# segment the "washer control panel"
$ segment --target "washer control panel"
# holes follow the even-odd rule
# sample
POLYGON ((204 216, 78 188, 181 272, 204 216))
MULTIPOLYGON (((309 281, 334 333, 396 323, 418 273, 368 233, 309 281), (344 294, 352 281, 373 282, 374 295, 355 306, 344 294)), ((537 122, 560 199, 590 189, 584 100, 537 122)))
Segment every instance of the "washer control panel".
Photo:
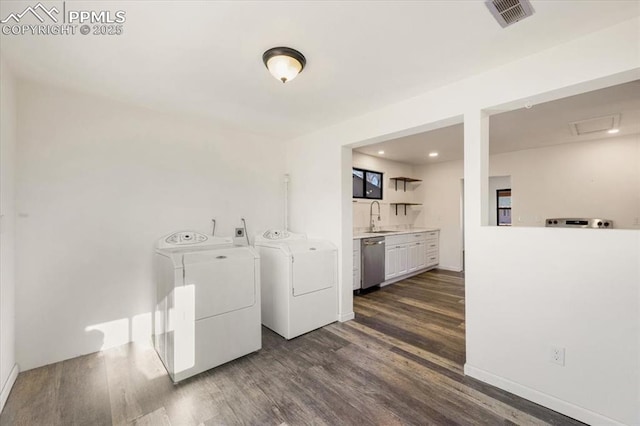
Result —
POLYGON ((207 236, 203 234, 191 231, 185 231, 181 232, 177 232, 165 238, 165 242, 171 245, 184 245, 195 244, 204 242, 208 240, 207 236))
POLYGON ((271 229, 273 230, 268 230, 264 232, 263 237, 268 240, 279 240, 289 238, 290 235, 289 232, 283 230, 271 229))

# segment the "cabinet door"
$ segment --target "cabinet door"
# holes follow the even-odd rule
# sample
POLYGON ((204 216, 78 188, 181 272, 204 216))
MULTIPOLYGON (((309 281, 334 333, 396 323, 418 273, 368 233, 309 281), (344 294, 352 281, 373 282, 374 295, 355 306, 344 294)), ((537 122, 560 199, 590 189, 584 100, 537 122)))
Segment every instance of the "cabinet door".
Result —
POLYGON ((402 244, 397 249, 397 275, 402 275, 408 273, 408 244, 402 244))
POLYGON ((427 248, 426 250, 427 245, 425 242, 421 242, 421 243, 417 245, 417 265, 416 269, 421 269, 426 267, 427 255, 427 248))
POLYGON ((419 246, 424 243, 419 242, 411 242, 408 248, 408 272, 412 272, 418 269, 419 259, 418 261, 419 253, 419 246))
POLYGON ((385 280, 391 279, 398 275, 398 249, 395 245, 391 247, 387 247, 385 251, 385 280))

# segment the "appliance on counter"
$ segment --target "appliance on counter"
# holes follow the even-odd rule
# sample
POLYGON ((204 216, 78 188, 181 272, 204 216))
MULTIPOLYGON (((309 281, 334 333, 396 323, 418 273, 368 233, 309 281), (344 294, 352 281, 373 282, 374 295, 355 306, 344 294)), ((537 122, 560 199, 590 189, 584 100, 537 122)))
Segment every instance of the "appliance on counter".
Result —
POLYGON ((227 362, 261 349, 260 259, 252 247, 234 246, 231 238, 215 237, 192 231, 179 231, 158 240, 155 253, 156 283, 156 303, 154 319, 154 346, 173 381, 177 382, 227 362))
POLYGON ((261 268, 262 302, 262 324, 288 340, 321 327, 337 320, 337 286, 338 278, 337 269, 338 265, 337 248, 328 241, 307 239, 306 235, 289 232, 285 230, 270 230, 255 236, 255 247, 260 256, 261 268))
POLYGON ((362 263, 362 284, 361 288, 364 289, 378 285, 385 280, 385 237, 373 237, 369 238, 363 238, 361 243, 362 263))
POLYGON ((545 220, 545 227, 579 228, 606 229, 613 229, 613 221, 608 219, 594 218, 550 218, 545 220))

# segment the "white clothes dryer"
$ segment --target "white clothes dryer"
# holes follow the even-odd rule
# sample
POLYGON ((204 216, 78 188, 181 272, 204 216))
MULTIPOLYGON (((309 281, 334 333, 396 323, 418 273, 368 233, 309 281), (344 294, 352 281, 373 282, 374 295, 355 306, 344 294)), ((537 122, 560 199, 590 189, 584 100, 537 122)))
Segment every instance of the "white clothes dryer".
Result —
POLYGON ((173 381, 177 382, 232 360, 261 349, 260 263, 259 257, 253 248, 244 246, 234 246, 231 238, 214 237, 192 231, 183 231, 174 233, 160 239, 156 245, 155 260, 157 293, 154 320, 154 346, 173 381))
POLYGON ((333 322, 337 321, 337 248, 328 241, 307 239, 306 235, 277 230, 270 230, 256 236, 255 247, 260 256, 261 267, 262 305, 262 324, 288 340, 333 322))

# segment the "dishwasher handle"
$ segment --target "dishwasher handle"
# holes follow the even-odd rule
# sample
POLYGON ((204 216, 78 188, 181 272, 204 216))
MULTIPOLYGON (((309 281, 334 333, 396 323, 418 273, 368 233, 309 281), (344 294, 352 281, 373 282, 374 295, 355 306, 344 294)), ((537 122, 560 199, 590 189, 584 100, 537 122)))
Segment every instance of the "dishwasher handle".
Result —
POLYGON ((370 242, 367 241, 363 243, 365 244, 363 245, 368 246, 384 244, 384 241, 370 242))

